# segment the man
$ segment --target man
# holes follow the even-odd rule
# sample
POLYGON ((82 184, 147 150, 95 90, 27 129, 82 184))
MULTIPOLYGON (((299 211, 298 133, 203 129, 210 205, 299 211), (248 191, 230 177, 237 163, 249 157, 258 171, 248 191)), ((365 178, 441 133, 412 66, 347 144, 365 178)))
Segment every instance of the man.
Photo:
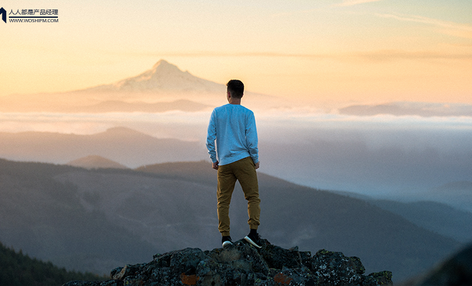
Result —
POLYGON ((206 145, 212 162, 212 167, 217 170, 217 209, 219 224, 218 228, 222 236, 222 246, 231 245, 229 207, 236 181, 239 181, 248 204, 248 211, 250 232, 244 239, 253 245, 261 249, 260 237, 257 231, 260 221, 260 202, 256 169, 259 169, 258 146, 258 140, 255 119, 252 111, 241 105, 241 101, 244 91, 244 84, 238 80, 230 80, 227 84, 227 96, 228 104, 218 107, 213 110, 208 128, 207 141, 206 145))

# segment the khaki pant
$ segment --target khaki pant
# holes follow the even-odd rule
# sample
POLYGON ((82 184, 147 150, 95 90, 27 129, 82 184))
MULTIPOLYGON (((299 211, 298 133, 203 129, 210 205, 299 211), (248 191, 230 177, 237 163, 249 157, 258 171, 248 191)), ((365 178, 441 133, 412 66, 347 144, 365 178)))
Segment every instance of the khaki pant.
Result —
POLYGON ((251 157, 245 158, 227 165, 219 166, 218 171, 217 209, 219 222, 218 228, 222 236, 230 236, 230 227, 229 208, 233 191, 237 180, 238 180, 241 186, 248 204, 248 223, 251 229, 257 229, 260 223, 260 201, 258 187, 257 175, 254 163, 251 157))

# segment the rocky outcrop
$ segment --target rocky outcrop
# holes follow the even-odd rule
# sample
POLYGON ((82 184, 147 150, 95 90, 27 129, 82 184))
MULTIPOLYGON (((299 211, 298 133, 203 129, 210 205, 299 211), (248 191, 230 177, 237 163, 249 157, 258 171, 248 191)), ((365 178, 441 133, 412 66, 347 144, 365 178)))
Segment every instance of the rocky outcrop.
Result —
POLYGON ((205 251, 197 248, 191 248, 154 255, 153 260, 148 263, 128 265, 114 269, 111 273, 111 280, 95 282, 74 281, 64 284, 64 286, 110 286, 135 285, 292 285, 392 285, 392 275, 391 271, 386 271, 365 275, 365 269, 358 257, 346 257, 340 252, 333 252, 321 249, 314 256, 308 251, 299 251, 297 247, 290 249, 285 249, 271 244, 266 240, 262 248, 258 249, 241 240, 232 246, 205 251))

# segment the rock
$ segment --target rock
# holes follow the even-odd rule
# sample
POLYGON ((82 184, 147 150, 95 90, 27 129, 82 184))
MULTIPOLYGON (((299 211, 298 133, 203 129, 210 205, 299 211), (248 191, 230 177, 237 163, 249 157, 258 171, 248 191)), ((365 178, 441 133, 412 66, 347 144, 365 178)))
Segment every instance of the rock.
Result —
POLYGON ((114 269, 111 273, 111 280, 95 282, 74 281, 64 284, 64 286, 88 286, 157 285, 265 285, 269 286, 282 285, 388 285, 392 285, 392 273, 387 271, 365 275, 365 269, 358 257, 346 257, 340 252, 333 252, 321 250, 314 255, 307 251, 299 251, 297 247, 287 250, 266 241, 260 250, 250 245, 243 240, 239 240, 232 246, 224 248, 217 248, 210 251, 203 251, 197 248, 188 248, 163 254, 154 255, 152 262, 134 265, 128 265, 114 269))
POLYGON ((359 258, 355 257, 346 257, 340 252, 331 252, 323 249, 317 252, 315 256, 311 260, 311 268, 315 273, 317 277, 317 285, 334 285, 338 284, 347 285, 362 285, 362 283, 365 279, 364 274, 365 270, 359 258))

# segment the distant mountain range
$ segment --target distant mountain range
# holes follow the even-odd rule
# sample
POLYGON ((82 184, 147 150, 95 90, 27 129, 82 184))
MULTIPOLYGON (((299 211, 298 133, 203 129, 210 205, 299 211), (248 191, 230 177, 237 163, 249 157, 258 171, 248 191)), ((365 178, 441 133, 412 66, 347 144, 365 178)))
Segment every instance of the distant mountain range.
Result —
POLYGON ((375 105, 352 105, 338 109, 340 114, 363 116, 385 115, 404 116, 408 115, 413 116, 431 117, 434 116, 465 116, 472 117, 472 105, 468 104, 451 103, 447 103, 413 102, 394 102, 375 105))
POLYGON ((105 132, 89 135, 63 134, 58 133, 38 132, 4 133, 0 133, 0 158, 22 161, 33 161, 65 164, 73 160, 92 155, 98 155, 128 167, 137 167, 143 165, 173 161, 191 161, 207 159, 208 157, 204 144, 173 139, 161 139, 124 127, 109 128, 105 132))
MULTIPOLYGON (((0 160, 0 215, 2 219, 0 226, 0 241, 35 257, 77 270, 104 272, 121 265, 146 261, 154 254, 187 247, 197 247, 203 249, 212 249, 220 245, 220 236, 217 230, 216 205, 216 174, 207 162, 170 163, 144 166, 136 170, 121 169, 98 169, 90 170, 70 166, 39 163, 24 163, 0 160)), ((460 243, 454 240, 417 226, 399 215, 381 209, 366 201, 300 186, 260 173, 259 180, 262 201, 261 234, 272 243, 285 247, 298 246, 302 249, 315 252, 323 248, 361 258, 368 272, 392 270, 397 281, 422 272, 460 247, 460 243)), ((235 239, 245 236, 248 230, 246 204, 238 185, 234 195, 231 209, 232 233, 235 239)))
MULTIPOLYGON (((465 211, 442 203, 431 201, 402 202, 387 200, 377 200, 367 199, 365 200, 383 209, 399 215, 419 226, 445 236, 453 238, 458 241, 465 243, 472 242, 472 212, 465 211)), ((455 193, 451 193, 449 197, 455 197, 455 193)), ((443 195, 443 200, 447 196, 443 195)), ((470 201, 470 195, 468 199, 470 201)), ((426 200, 429 198, 423 198, 426 200)))
POLYGON ((429 192, 423 195, 427 198, 431 200, 438 201, 448 204, 467 211, 472 213, 472 181, 460 181, 458 182, 454 182, 448 183, 433 189, 429 192))
MULTIPOLYGON (((150 69, 136 76, 120 80, 114 83, 101 85, 68 92, 41 94, 18 94, 0 97, 0 112, 50 112, 73 113, 81 112, 94 113, 117 112, 163 112, 173 110, 192 112, 221 105, 226 103, 225 95, 226 91, 226 85, 199 78, 164 60, 160 60, 150 69)), ((246 90, 245 104, 249 106, 267 108, 281 103, 276 97, 254 93, 246 90)))
MULTIPOLYGON (((264 153, 263 167, 265 172, 298 182, 303 172, 312 177, 317 176, 322 180, 330 178, 334 181, 344 181, 352 184, 343 189, 350 191, 356 191, 352 182, 367 175, 369 179, 381 188, 388 176, 398 173, 394 179, 400 178, 407 185, 422 179, 431 186, 418 191, 412 186, 393 199, 414 201, 427 200, 443 203, 464 211, 472 212, 472 182, 467 180, 470 162, 467 158, 468 153, 461 153, 459 157, 455 155, 441 156, 435 152, 411 152, 403 153, 394 148, 371 152, 354 142, 347 142, 343 145, 335 142, 314 142, 309 145, 285 144, 264 141, 259 144, 264 153), (303 164, 304 168, 287 168, 287 162, 298 162, 293 164, 303 164), (434 178, 442 176, 450 181, 444 184, 445 180, 431 183, 434 178), (417 170, 421 165, 421 173, 417 170)), ((158 138, 126 127, 114 127, 100 133, 84 135, 43 132, 0 133, 0 158, 18 161, 30 161, 63 164, 92 155, 100 156, 128 168, 135 168, 146 165, 169 162, 209 160, 205 144, 200 141, 188 141, 158 138)), ((87 169, 87 165, 78 165, 87 169)), ((96 168, 103 167, 96 164, 96 168)))

